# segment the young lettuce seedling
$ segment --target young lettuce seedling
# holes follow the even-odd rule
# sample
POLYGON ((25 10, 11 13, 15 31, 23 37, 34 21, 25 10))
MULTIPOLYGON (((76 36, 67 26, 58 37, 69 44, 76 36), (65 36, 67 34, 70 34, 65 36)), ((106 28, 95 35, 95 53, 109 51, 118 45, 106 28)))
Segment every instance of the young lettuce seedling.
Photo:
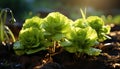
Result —
POLYGON ((97 37, 98 39, 96 31, 90 27, 80 28, 76 27, 74 28, 73 28, 70 34, 70 37, 68 39, 71 43, 71 45, 69 46, 64 46, 65 50, 66 50, 71 53, 78 53, 80 54, 76 56, 79 56, 84 53, 90 55, 99 55, 101 51, 101 50, 95 48, 92 46, 95 46, 97 42, 97 37))
POLYGON ((63 15, 58 12, 53 12, 49 14, 44 20, 43 25, 42 25, 45 30, 45 36, 48 41, 48 44, 49 42, 51 47, 52 45, 52 51, 50 52, 54 53, 55 51, 56 45, 58 45, 62 42, 59 40, 64 39, 66 38, 66 34, 70 33, 69 32, 70 29, 71 31, 71 26, 72 20, 68 19, 67 17, 63 15))
POLYGON ((43 19, 40 18, 36 16, 30 19, 26 19, 25 23, 23 25, 22 29, 19 34, 19 41, 15 42, 14 45, 13 49, 14 49, 16 54, 19 55, 28 54, 32 54, 42 50, 44 50, 48 47, 45 46, 46 39, 45 41, 43 29, 41 28, 41 24, 43 19))
POLYGON ((96 16, 91 16, 86 19, 86 13, 83 12, 83 10, 81 10, 82 16, 83 18, 78 19, 74 22, 73 26, 74 26, 73 30, 71 31, 70 38, 67 39, 72 43, 70 46, 64 46, 65 50, 67 50, 67 51, 72 53, 76 53, 80 54, 77 56, 79 56, 84 53, 90 55, 99 55, 101 51, 102 50, 94 48, 95 45, 99 43, 97 42, 103 41, 107 38, 111 38, 106 35, 107 34, 108 34, 110 30, 110 27, 109 26, 105 26, 104 23, 101 18, 100 18, 96 16))
POLYGON ((110 26, 104 24, 104 23, 103 19, 97 16, 90 16, 86 18, 86 13, 84 13, 81 9, 81 13, 83 18, 77 19, 74 24, 75 27, 80 27, 85 28, 83 27, 89 26, 93 28, 97 33, 98 39, 96 39, 100 42, 101 42, 107 39, 111 39, 112 38, 107 35, 108 34, 110 33, 110 28, 111 30, 110 26))
POLYGON ((95 28, 95 30, 97 33, 98 37, 98 41, 101 42, 107 39, 111 39, 112 38, 106 35, 110 33, 110 26, 105 26, 104 21, 102 20, 103 19, 97 16, 89 16, 87 19, 88 25, 90 25, 94 30, 95 28))

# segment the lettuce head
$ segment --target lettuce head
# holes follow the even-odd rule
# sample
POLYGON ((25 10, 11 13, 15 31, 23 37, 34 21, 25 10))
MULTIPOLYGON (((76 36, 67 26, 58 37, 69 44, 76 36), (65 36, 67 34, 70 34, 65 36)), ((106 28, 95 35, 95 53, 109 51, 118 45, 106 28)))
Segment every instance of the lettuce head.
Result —
POLYGON ((43 30, 41 26, 43 20, 40 18, 36 16, 30 19, 26 19, 25 23, 24 23, 22 28, 19 34, 19 41, 18 41, 14 43, 14 47, 13 47, 17 55, 21 55, 27 53, 25 54, 30 54, 35 53, 39 51, 44 50, 46 49, 44 35, 43 30))
POLYGON ((42 26, 45 30, 45 34, 48 38, 52 37, 50 38, 54 40, 59 40, 63 38, 64 36, 65 38, 65 34, 67 34, 71 28, 71 25, 72 21, 62 14, 58 12, 53 12, 51 13, 45 18, 42 26))
POLYGON ((102 20, 103 19, 97 16, 91 16, 87 18, 87 21, 90 26, 94 29, 95 29, 95 30, 97 33, 98 37, 98 41, 101 41, 99 42, 106 40, 106 39, 111 37, 107 36, 108 33, 109 35, 110 30, 110 26, 105 26, 104 21, 102 20))
POLYGON ((72 37, 68 38, 71 43, 72 44, 68 46, 64 46, 65 50, 69 51, 67 52, 75 53, 79 52, 80 53, 85 53, 89 55, 99 55, 101 51, 101 50, 91 47, 94 46, 97 42, 97 37, 98 39, 96 31, 90 27, 82 28, 75 27, 72 31, 70 35, 72 37))

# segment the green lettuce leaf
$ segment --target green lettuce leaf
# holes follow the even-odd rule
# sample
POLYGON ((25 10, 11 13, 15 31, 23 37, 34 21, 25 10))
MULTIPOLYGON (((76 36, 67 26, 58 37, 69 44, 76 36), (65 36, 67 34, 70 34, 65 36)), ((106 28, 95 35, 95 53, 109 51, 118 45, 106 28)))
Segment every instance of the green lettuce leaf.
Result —
POLYGON ((102 20, 103 19, 97 16, 91 16, 87 18, 88 23, 92 28, 96 30, 96 32, 99 32, 102 28, 104 25, 104 21, 102 20))
POLYGON ((102 50, 94 48, 87 48, 89 49, 85 49, 84 52, 89 55, 91 56, 94 55, 96 56, 100 54, 102 50))
POLYGON ((73 25, 75 27, 77 27, 84 28, 88 26, 88 23, 83 19, 82 18, 75 20, 75 21, 73 25))
POLYGON ((29 19, 26 19, 24 24, 23 25, 22 29, 24 29, 32 27, 36 28, 41 29, 41 26, 43 19, 40 18, 36 16, 33 17, 29 19))
POLYGON ((16 41, 13 46, 13 50, 14 49, 16 54, 18 55, 22 55, 25 54, 24 47, 25 46, 21 45, 22 44, 18 41, 16 41))

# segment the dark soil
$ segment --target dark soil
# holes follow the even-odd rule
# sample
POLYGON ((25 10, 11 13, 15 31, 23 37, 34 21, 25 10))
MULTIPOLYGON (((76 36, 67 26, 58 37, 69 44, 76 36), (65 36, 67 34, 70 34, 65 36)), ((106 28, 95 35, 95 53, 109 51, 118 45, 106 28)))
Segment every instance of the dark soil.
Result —
MULTIPOLYGON (((0 69, 120 69, 120 25, 114 25, 116 26, 112 27, 111 32, 109 35, 112 39, 107 40, 99 44, 98 47, 99 48, 103 51, 102 52, 99 56, 89 56, 85 54, 84 54, 78 58, 78 57, 75 56, 75 54, 69 53, 63 50, 63 51, 58 54, 55 55, 51 57, 49 56, 48 51, 41 51, 31 55, 25 55, 19 56, 15 55, 15 54, 12 48, 13 45, 11 44, 4 45, 0 44, 0 69)), ((62 48, 58 49, 59 50, 62 48)))

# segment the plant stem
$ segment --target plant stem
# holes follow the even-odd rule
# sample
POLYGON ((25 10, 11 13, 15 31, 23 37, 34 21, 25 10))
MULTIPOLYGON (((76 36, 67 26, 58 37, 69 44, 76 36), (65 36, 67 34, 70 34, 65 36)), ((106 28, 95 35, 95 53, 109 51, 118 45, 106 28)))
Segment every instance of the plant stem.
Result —
POLYGON ((53 54, 55 51, 56 45, 56 41, 53 41, 53 54))
POLYGON ((4 31, 3 33, 4 30, 2 21, 1 20, 0 29, 0 40, 1 42, 4 41, 4 31))
POLYGON ((5 27, 8 31, 10 35, 12 38, 13 42, 15 42, 16 41, 14 36, 11 30, 6 26, 5 27))
POLYGON ((1 42, 4 41, 4 31, 3 33, 4 29, 3 26, 3 24, 4 26, 2 17, 3 11, 4 10, 1 10, 0 15, 0 40, 1 42))
POLYGON ((4 39, 5 43, 8 43, 9 41, 9 36, 7 35, 7 31, 4 31, 4 37, 7 39, 4 39))
POLYGON ((83 58, 84 53, 76 52, 75 54, 77 57, 78 58, 83 58))

